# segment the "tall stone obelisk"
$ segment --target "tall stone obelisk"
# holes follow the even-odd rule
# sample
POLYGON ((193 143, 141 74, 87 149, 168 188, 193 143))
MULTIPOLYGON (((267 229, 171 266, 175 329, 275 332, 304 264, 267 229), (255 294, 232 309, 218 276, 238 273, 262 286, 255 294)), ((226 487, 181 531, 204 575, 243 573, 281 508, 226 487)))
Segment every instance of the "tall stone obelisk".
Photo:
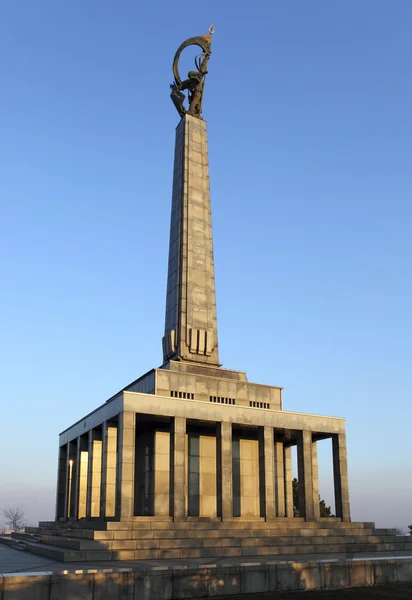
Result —
POLYGON ((165 333, 163 340, 163 354, 165 363, 169 360, 180 360, 219 366, 213 250, 211 216, 207 132, 206 123, 201 116, 201 104, 203 92, 203 82, 210 53, 210 35, 187 39, 177 51, 174 63, 175 83, 172 87, 172 98, 182 118, 176 130, 172 204, 166 308, 165 333), (198 45, 204 50, 203 61, 195 63, 199 71, 189 73, 189 79, 181 82, 178 71, 178 60, 181 52, 187 45, 198 45), (183 105, 182 89, 188 89, 190 107, 187 111, 183 105))

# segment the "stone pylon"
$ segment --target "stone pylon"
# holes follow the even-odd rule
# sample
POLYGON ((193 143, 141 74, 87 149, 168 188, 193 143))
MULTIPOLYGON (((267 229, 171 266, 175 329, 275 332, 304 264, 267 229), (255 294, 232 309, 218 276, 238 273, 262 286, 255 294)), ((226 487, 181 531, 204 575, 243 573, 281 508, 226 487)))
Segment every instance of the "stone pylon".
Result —
POLYGON ((163 354, 165 363, 170 360, 180 360, 219 366, 213 250, 210 199, 207 132, 206 121, 185 114, 176 130, 172 205, 165 326, 165 334, 163 340, 163 354))

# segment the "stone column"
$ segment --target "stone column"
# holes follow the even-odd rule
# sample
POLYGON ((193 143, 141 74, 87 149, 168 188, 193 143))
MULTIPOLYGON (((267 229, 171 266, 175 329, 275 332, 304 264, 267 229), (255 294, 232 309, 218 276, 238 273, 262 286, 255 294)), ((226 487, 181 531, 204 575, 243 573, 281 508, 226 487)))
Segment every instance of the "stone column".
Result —
POLYGON ((106 490, 107 468, 107 420, 102 425, 102 446, 101 469, 101 477, 100 500, 100 518, 104 519, 106 515, 106 490))
POLYGON ((306 520, 313 520, 314 516, 313 499, 312 463, 312 431, 304 430, 299 432, 297 449, 298 451, 298 470, 299 492, 299 512, 301 517, 305 517, 306 520))
POLYGON ((84 436, 79 436, 78 441, 79 456, 78 465, 78 495, 77 500, 78 502, 77 519, 82 519, 86 517, 87 488, 88 482, 88 437, 84 436))
POLYGON ((173 444, 173 515, 175 520, 184 519, 186 516, 186 505, 185 499, 186 481, 185 472, 186 428, 186 419, 183 417, 174 417, 172 438, 173 444))
POLYGON ((100 514, 101 518, 110 517, 115 516, 115 500, 116 478, 116 463, 117 429, 109 422, 105 421, 102 426, 102 474, 101 483, 100 506, 100 514))
POLYGON ((73 513, 70 514, 72 518, 78 519, 79 505, 80 479, 80 455, 81 451, 80 446, 80 435, 76 442, 76 457, 74 461, 73 468, 72 495, 73 493, 73 513))
POLYGON ((332 436, 333 459, 335 496, 336 516, 341 518, 344 522, 350 522, 350 507, 349 500, 348 477, 347 462, 346 439, 346 434, 336 434, 332 436))
POLYGON ((313 511, 314 519, 320 519, 319 492, 318 464, 318 458, 317 441, 312 441, 312 473, 313 495, 313 511))
POLYGON ((222 520, 224 521, 231 520, 233 516, 232 477, 232 424, 228 422, 221 422, 219 436, 220 440, 221 458, 221 506, 222 520))
POLYGON ((154 516, 168 516, 170 513, 170 463, 170 431, 164 431, 156 430, 154 436, 154 465, 155 469, 154 478, 154 516))
POLYGON ((88 435, 88 450, 89 454, 88 469, 87 497, 86 508, 86 517, 87 519, 100 517, 100 498, 101 486, 102 464, 102 435, 100 430, 90 429, 88 435))
POLYGON ((66 484, 65 507, 65 519, 74 518, 75 514, 75 504, 76 474, 77 439, 67 443, 67 457, 66 484))
POLYGON ((268 426, 264 426, 263 429, 264 455, 264 470, 265 492, 265 514, 266 520, 273 520, 275 517, 275 505, 274 500, 275 496, 274 487, 275 476, 274 471, 274 432, 273 427, 268 426))
POLYGON ((294 517, 293 490, 292 462, 292 448, 289 446, 284 446, 284 474, 285 496, 285 509, 286 517, 294 517))
POLYGON ((133 517, 134 511, 134 485, 135 463, 135 438, 136 416, 134 412, 125 411, 119 414, 118 419, 118 444, 117 463, 116 486, 116 516, 122 519, 129 519, 133 517))
POLYGON ((66 516, 66 512, 67 492, 67 464, 68 460, 67 453, 67 444, 59 447, 58 462, 57 486, 56 495, 56 515, 55 517, 56 521, 66 516))
POLYGON ((216 469, 217 459, 217 443, 216 436, 201 435, 199 439, 200 444, 199 447, 200 462, 199 479, 199 493, 200 497, 199 508, 199 513, 200 517, 217 517, 217 473, 216 469))
MULTIPOLYGON (((275 442, 275 458, 274 456, 275 464, 275 497, 276 517, 285 517, 285 476, 284 453, 284 446, 282 442, 275 442)), ((292 507, 292 513, 293 511, 293 505, 292 507)))

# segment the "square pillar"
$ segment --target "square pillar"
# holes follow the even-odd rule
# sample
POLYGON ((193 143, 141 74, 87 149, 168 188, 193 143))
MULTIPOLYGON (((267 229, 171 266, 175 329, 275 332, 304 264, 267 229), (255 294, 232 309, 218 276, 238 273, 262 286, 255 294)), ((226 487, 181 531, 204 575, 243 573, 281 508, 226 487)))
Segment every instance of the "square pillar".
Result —
POLYGON ((186 516, 186 502, 185 495, 186 487, 185 466, 186 462, 185 458, 186 452, 186 419, 183 417, 174 417, 172 427, 171 443, 172 443, 171 461, 173 461, 173 490, 172 494, 173 516, 175 520, 184 519, 186 516))
POLYGON ((291 446, 284 446, 284 475, 285 497, 285 511, 286 517, 290 518, 294 517, 293 488, 292 463, 292 450, 291 446))
MULTIPOLYGON (((285 476, 284 453, 284 446, 282 442, 275 442, 274 450, 275 472, 275 513, 277 517, 285 517, 285 476)), ((293 511, 293 504, 292 506, 292 513, 293 511)))
POLYGON ((78 439, 78 474, 77 509, 77 519, 84 519, 86 516, 87 488, 88 478, 88 436, 81 435, 78 439))
POLYGON ((105 421, 102 425, 102 473, 101 482, 100 505, 100 518, 115 517, 115 500, 116 478, 116 461, 117 439, 117 429, 112 423, 105 421))
POLYGON ((188 475, 187 490, 187 516, 200 516, 200 435, 197 433, 188 433, 187 440, 187 465, 185 469, 188 475))
POLYGON ((218 429, 218 446, 220 450, 220 457, 218 455, 220 476, 219 479, 220 496, 219 503, 221 507, 221 516, 223 521, 231 520, 233 516, 232 475, 232 424, 229 422, 220 422, 218 429))
POLYGON ((274 431, 272 427, 268 426, 264 426, 263 429, 264 465, 264 480, 265 510, 265 516, 266 520, 273 520, 275 517, 275 491, 274 486, 275 478, 274 467, 275 463, 274 452, 274 431))
POLYGON ((68 457, 66 468, 66 486, 65 509, 65 519, 74 518, 75 514, 75 502, 74 502, 76 486, 76 469, 77 447, 77 439, 67 443, 67 459, 68 457))
POLYGON ((299 512, 301 517, 305 517, 306 520, 314 520, 313 490, 312 469, 312 431, 304 430, 299 432, 297 448, 298 460, 299 501, 299 512))
POLYGON ((169 516, 170 490, 170 431, 156 430, 154 436, 154 516, 169 516))
POLYGON ((101 485, 102 463, 102 435, 101 430, 91 429, 88 433, 88 451, 89 455, 88 466, 87 496, 86 509, 86 517, 87 519, 100 517, 100 501, 101 485))
POLYGON ((67 481, 67 444, 59 447, 58 462, 57 484, 56 497, 56 509, 55 518, 57 522, 60 518, 65 518, 66 506, 67 499, 66 495, 67 481))
POLYGON ((134 412, 128 411, 123 411, 118 417, 117 446, 118 444, 116 478, 116 516, 121 519, 129 519, 133 517, 134 511, 134 486, 135 464, 135 440, 136 416, 134 412))
POLYGON ((318 458, 317 441, 312 441, 312 474, 313 496, 313 513, 314 519, 320 519, 320 508, 319 503, 320 499, 319 492, 318 464, 318 458))
POLYGON ((80 480, 79 482, 80 474, 80 437, 76 437, 78 438, 73 442, 73 449, 74 459, 72 475, 72 479, 71 492, 72 494, 70 510, 70 517, 76 519, 78 518, 79 494, 80 480))
POLYGON ((332 437, 333 461, 334 476, 335 506, 336 516, 343 520, 341 521, 350 522, 350 508, 349 499, 348 478, 347 461, 346 438, 346 434, 334 434, 332 437))
POLYGON ((217 517, 217 444, 216 435, 201 435, 199 451, 200 458, 199 473, 199 517, 217 517))

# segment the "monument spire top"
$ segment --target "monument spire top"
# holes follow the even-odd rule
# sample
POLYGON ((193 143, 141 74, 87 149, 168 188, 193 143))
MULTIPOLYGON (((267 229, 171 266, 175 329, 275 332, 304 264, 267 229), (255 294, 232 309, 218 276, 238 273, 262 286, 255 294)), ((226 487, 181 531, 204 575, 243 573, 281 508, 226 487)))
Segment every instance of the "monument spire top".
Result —
POLYGON ((209 60, 211 53, 211 42, 214 31, 214 24, 209 27, 209 35, 199 36, 189 38, 182 43, 176 52, 173 63, 173 69, 174 81, 171 85, 171 98, 180 116, 182 117, 187 114, 201 119, 203 94, 205 79, 209 60), (195 57, 195 63, 196 71, 189 71, 187 79, 182 81, 179 71, 179 61, 182 51, 186 48, 193 45, 201 48, 203 52, 195 57), (184 104, 187 96, 183 93, 186 89, 188 92, 188 98, 189 108, 186 108, 184 104))

